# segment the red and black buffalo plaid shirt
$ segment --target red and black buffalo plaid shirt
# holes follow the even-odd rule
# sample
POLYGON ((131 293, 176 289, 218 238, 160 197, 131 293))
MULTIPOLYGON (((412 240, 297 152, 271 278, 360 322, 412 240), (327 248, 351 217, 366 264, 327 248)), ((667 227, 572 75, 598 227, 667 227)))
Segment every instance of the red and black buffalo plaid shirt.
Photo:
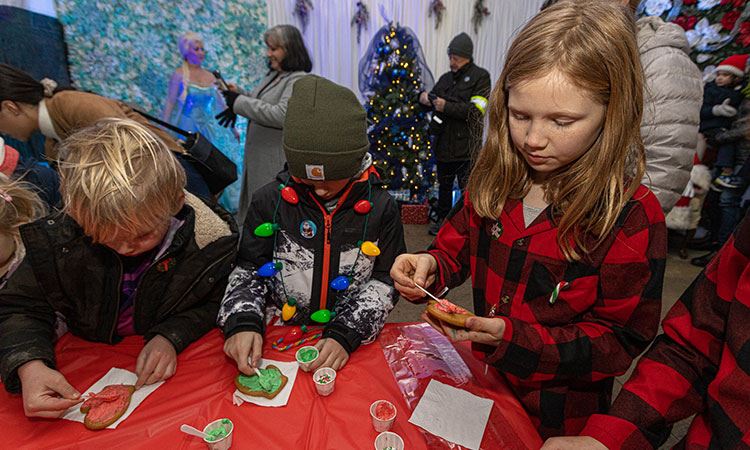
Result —
POLYGON ((624 448, 635 449, 657 447, 668 438, 671 424, 697 413, 687 435, 678 447, 694 449, 723 449, 750 448, 750 216, 746 216, 726 245, 689 287, 670 311, 663 324, 664 332, 639 362, 631 379, 626 383, 607 416, 593 415, 583 431, 612 449, 624 448))
POLYGON ((483 348, 485 361, 504 373, 543 437, 578 434, 591 414, 607 411, 610 404, 613 379, 628 369, 633 359, 649 345, 658 330, 666 249, 666 230, 662 210, 656 198, 647 188, 640 186, 633 198, 622 211, 615 227, 600 246, 578 262, 567 262, 556 241, 558 230, 549 207, 526 228, 524 222, 522 201, 508 199, 498 221, 479 218, 467 197, 449 216, 428 252, 438 260, 439 272, 434 291, 459 285, 471 274, 475 314, 482 316, 498 316, 505 321, 506 329, 500 346, 483 348), (552 304, 549 298, 560 282, 567 283, 552 304))

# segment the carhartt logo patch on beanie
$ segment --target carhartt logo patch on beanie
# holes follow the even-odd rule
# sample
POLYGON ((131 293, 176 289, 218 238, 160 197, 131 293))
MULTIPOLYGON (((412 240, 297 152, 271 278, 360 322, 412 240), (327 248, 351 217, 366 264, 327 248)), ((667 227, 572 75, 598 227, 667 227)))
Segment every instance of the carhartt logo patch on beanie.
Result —
POLYGON ((451 54, 471 59, 473 56, 473 43, 470 37, 465 33, 463 32, 453 38, 448 47, 448 54, 451 55, 451 54))
POLYGON ((716 67, 715 71, 721 71, 730 73, 736 76, 740 77, 744 76, 749 54, 736 54, 728 57, 724 60, 716 67))
POLYGON ((295 82, 288 105, 283 130, 283 146, 291 175, 296 177, 317 180, 339 180, 351 178, 358 173, 365 153, 369 147, 365 110, 351 90, 316 75, 308 75, 295 82))

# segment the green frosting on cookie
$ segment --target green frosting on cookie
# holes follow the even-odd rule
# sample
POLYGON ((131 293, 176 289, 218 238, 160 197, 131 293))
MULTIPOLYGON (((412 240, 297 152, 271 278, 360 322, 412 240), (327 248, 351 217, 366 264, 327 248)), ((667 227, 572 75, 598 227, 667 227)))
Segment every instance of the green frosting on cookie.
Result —
POLYGON ((282 373, 277 369, 259 369, 260 375, 255 374, 251 376, 248 376, 240 374, 238 380, 241 385, 253 391, 264 391, 270 393, 277 391, 281 385, 282 381, 282 373))

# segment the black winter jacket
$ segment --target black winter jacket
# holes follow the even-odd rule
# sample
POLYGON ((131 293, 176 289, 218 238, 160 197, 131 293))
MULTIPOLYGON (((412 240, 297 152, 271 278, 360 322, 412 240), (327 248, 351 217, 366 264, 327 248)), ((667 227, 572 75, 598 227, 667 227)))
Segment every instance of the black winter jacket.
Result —
POLYGON ((738 109, 744 97, 741 91, 741 86, 733 87, 720 87, 713 81, 706 84, 704 88, 704 96, 703 103, 700 114, 700 124, 699 131, 702 133, 706 131, 724 128, 729 129, 736 117, 731 117, 715 116, 713 113, 713 106, 721 104, 727 99, 729 99, 729 105, 738 109))
POLYGON ((434 112, 444 123, 438 127, 437 140, 435 147, 435 154, 438 161, 444 162, 465 161, 473 158, 481 146, 483 130, 483 113, 470 101, 473 96, 489 97, 491 84, 489 73, 484 69, 470 62, 454 73, 450 71, 442 75, 430 93, 446 100, 444 112, 434 112))
POLYGON ((323 337, 336 339, 350 354, 363 342, 371 342, 378 335, 397 300, 397 296, 389 273, 396 256, 406 251, 398 205, 382 187, 374 169, 370 168, 342 194, 335 210, 330 213, 306 185, 289 182, 300 198, 296 206, 279 199, 279 185, 288 182, 289 174, 285 171, 279 174, 276 181, 268 184, 254 193, 243 230, 237 266, 230 276, 229 284, 219 312, 218 322, 227 337, 242 331, 264 332, 267 313, 278 314, 288 297, 295 297, 297 304, 297 313, 288 324, 310 324, 310 314, 322 308, 332 310, 334 317, 325 327, 323 337), (279 203, 276 221, 280 228, 275 237, 256 237, 253 232, 258 225, 272 221, 277 203, 279 203), (357 258, 357 244, 362 238, 366 220, 367 229, 364 239, 376 243, 382 253, 376 257, 369 257, 362 254, 357 258), (274 257, 274 241, 276 260, 282 262, 281 272, 272 278, 262 277, 255 271, 274 257), (339 293, 330 288, 330 282, 340 275, 352 273, 351 287, 339 293), (353 208, 356 202, 368 198, 368 178, 372 186, 371 191, 372 210, 368 215, 357 214, 353 208))
MULTIPOLYGON (((63 315, 68 328, 73 334, 88 340, 113 344, 121 340, 116 331, 121 293, 122 264, 118 254, 107 247, 93 243, 71 217, 58 213, 21 227, 21 235, 26 248, 26 258, 0 292, 0 374, 7 390, 13 392, 20 391, 20 381, 17 375, 18 367, 32 360, 41 360, 50 367, 55 367, 53 333, 57 312, 63 315)), ((148 340, 158 334, 169 340, 178 353, 211 329, 235 258, 238 238, 237 228, 232 217, 218 207, 214 211, 195 197, 188 195, 188 204, 175 216, 184 222, 176 232, 168 249, 142 275, 135 299, 134 330, 148 340)))

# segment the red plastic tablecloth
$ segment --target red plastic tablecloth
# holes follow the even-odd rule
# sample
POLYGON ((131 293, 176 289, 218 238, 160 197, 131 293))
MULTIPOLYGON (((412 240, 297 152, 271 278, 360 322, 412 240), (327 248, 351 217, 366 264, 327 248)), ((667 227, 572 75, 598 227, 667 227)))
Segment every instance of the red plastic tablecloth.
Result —
MULTIPOLYGON (((274 408, 245 404, 239 407, 232 404, 233 380, 237 373, 235 365, 223 353, 223 339, 218 330, 213 330, 179 355, 176 374, 147 398, 116 430, 89 431, 80 423, 63 420, 28 419, 24 416, 21 397, 0 391, 0 422, 3 426, 2 446, 6 448, 44 448, 97 449, 130 448, 167 449, 206 448, 201 440, 181 433, 178 428, 183 422, 200 428, 216 418, 228 417, 235 423, 232 449, 372 449, 376 433, 371 424, 369 405, 377 399, 388 399, 397 406, 398 414, 392 430, 403 437, 406 449, 428 449, 421 429, 407 422, 411 414, 396 384, 378 343, 362 346, 337 375, 334 393, 328 397, 318 397, 310 375, 300 370, 287 407, 274 408)), ((142 337, 128 337, 115 346, 92 343, 67 334, 61 338, 56 347, 58 368, 74 386, 82 393, 113 366, 134 371, 135 360, 143 345, 142 337)), ((502 411, 502 417, 490 417, 508 424, 509 432, 520 448, 538 448, 542 442, 519 403, 504 385, 499 384, 490 394, 502 411)), ((272 327, 268 329, 264 358, 286 361, 294 360, 294 351, 278 352, 270 348, 270 343, 287 332, 287 327, 272 327)), ((469 352, 459 348, 463 358, 473 371, 478 367, 469 352)), ((394 328, 400 324, 388 324, 386 328, 394 328)))

